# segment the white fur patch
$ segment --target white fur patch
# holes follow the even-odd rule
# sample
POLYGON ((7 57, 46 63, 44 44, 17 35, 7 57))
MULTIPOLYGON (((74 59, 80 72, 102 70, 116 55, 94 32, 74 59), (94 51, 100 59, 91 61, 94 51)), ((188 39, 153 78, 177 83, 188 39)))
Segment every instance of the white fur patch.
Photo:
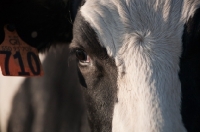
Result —
POLYGON ((178 75, 179 67, 179 58, 181 54, 183 27, 186 22, 194 13, 200 4, 200 0, 87 0, 83 7, 81 7, 81 14, 96 32, 102 46, 106 48, 109 55, 115 58, 116 64, 118 68, 118 102, 114 108, 113 124, 112 131, 115 132, 184 132, 186 131, 183 125, 180 112, 181 92, 181 87, 178 75))

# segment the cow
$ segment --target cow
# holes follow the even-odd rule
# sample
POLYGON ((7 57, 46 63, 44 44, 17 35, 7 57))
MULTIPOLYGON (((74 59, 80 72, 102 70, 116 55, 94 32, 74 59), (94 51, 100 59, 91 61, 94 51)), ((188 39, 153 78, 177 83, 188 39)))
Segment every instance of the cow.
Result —
POLYGON ((79 69, 79 77, 82 83, 81 84, 85 87, 84 92, 87 104, 88 116, 91 131, 96 132, 187 132, 196 132, 200 131, 200 79, 199 75, 200 71, 200 4, 200 0, 85 0, 81 5, 80 9, 77 14, 73 26, 73 39, 70 48, 77 58, 77 62, 79 69))
MULTIPOLYGON (((65 30, 69 35, 60 37, 71 41, 70 47, 72 56, 76 56, 77 60, 79 81, 82 86, 87 106, 89 126, 92 132, 155 132, 153 131, 162 132, 200 132, 200 99, 199 95, 200 81, 199 73, 200 59, 199 55, 200 45, 200 0, 83 0, 79 6, 71 6, 78 9, 77 15, 74 15, 73 32, 72 27, 65 30)), ((48 48, 49 44, 35 44, 37 47, 48 48)), ((19 30, 25 28, 16 28, 19 30)))
POLYGON ((3 94, 5 95, 0 97, 1 101, 1 118, 4 117, 2 127, 2 132, 67 132, 65 131, 74 132, 89 132, 85 111, 85 107, 82 95, 81 88, 78 82, 77 74, 75 74, 77 69, 75 61, 65 61, 67 56, 69 56, 69 49, 67 45, 66 46, 62 46, 51 48, 46 54, 43 60, 44 76, 35 78, 10 78, 1 77, 1 95, 3 94), (8 108, 8 95, 13 91, 14 91, 12 96, 10 95, 12 98, 11 109, 8 108), (17 87, 16 91, 12 89, 17 87), (16 86, 18 82, 20 85, 16 86))

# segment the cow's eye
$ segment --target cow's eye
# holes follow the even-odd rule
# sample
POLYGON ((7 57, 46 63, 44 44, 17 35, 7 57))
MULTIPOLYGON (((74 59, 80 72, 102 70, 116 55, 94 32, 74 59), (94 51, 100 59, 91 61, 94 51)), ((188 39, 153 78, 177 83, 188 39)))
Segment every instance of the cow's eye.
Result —
POLYGON ((90 58, 84 50, 78 49, 74 52, 76 52, 76 56, 80 63, 90 63, 91 58, 90 60, 90 58))

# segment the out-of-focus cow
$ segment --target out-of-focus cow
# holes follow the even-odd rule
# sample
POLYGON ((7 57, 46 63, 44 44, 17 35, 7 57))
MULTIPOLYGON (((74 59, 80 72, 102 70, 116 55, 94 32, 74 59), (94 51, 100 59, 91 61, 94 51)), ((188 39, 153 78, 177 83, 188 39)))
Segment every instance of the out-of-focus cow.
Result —
POLYGON ((82 98, 82 94, 80 90, 80 86, 76 76, 77 67, 74 65, 74 61, 68 60, 69 56, 68 44, 72 38, 72 24, 78 7, 81 1, 55 0, 2 0, 0 3, 0 43, 3 42, 5 35, 3 28, 6 25, 12 25, 17 32, 20 38, 30 45, 36 48, 40 51, 47 49, 52 45, 58 45, 50 50, 43 62, 44 77, 33 78, 11 77, 1 77, 0 99, 0 119, 2 132, 46 132, 62 132, 66 131, 75 132, 88 131, 87 126, 87 120, 85 123, 84 104, 82 98))
POLYGON ((64 132, 68 131, 73 132, 87 132, 89 131, 86 118, 84 102, 82 96, 82 94, 76 72, 77 68, 74 61, 68 61, 69 51, 67 46, 63 46, 51 49, 44 59, 43 63, 44 71, 45 73, 43 77, 31 78, 21 78, 1 77, 1 98, 1 112, 3 132, 64 132), (13 88, 17 88, 13 94, 11 95, 13 88), (10 101, 8 100, 10 96, 10 101), (21 83, 21 85, 17 84, 21 83))

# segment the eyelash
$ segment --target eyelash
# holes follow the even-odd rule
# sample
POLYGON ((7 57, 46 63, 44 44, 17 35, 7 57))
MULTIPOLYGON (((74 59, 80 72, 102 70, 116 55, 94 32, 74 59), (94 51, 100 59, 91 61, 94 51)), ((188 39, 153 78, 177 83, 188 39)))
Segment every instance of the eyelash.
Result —
POLYGON ((70 56, 74 56, 75 55, 77 60, 79 61, 79 64, 84 65, 88 65, 91 61, 91 57, 90 59, 89 55, 85 52, 86 51, 80 48, 73 48, 72 50, 71 48, 70 55, 70 56))

